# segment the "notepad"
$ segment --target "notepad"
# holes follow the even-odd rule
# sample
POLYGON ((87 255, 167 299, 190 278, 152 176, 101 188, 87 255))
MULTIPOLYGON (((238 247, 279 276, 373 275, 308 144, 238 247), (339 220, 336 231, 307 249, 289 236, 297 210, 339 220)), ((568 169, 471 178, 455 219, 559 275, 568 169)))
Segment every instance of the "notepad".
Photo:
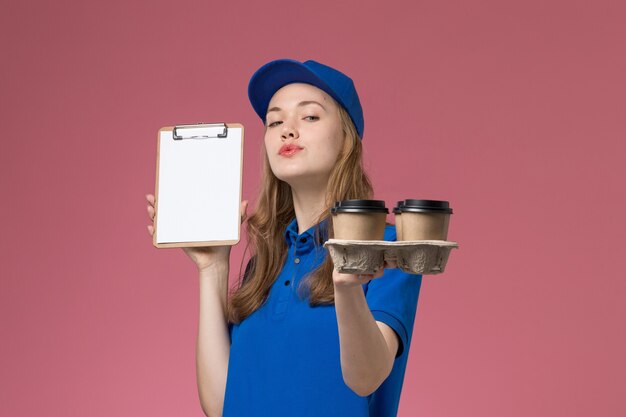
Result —
POLYGON ((157 168, 155 194, 155 230, 153 236, 153 245, 159 248, 172 247, 235 245, 240 239, 240 204, 242 196, 243 152, 244 126, 237 123, 218 123, 214 124, 180 125, 160 129, 158 135, 157 168))

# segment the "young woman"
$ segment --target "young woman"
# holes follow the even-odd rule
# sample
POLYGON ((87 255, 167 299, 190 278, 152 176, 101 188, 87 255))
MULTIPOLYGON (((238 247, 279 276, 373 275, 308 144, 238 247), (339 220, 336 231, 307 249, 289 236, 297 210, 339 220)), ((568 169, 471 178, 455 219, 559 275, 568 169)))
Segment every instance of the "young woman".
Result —
MULTIPOLYGON (((199 269, 200 312, 197 345, 197 380, 201 405, 207 416, 237 417, 242 416, 388 417, 396 415, 411 339, 422 275, 406 274, 390 265, 373 275, 340 274, 336 271, 323 243, 333 237, 332 218, 329 211, 335 201, 350 199, 369 199, 373 197, 372 186, 362 167, 363 113, 352 79, 337 70, 314 61, 301 62, 284 59, 267 63, 255 72, 250 81, 248 92, 253 107, 265 125, 261 189, 255 211, 247 220, 248 243, 252 254, 241 280, 230 296, 228 282, 230 247, 183 248, 199 269)), ((395 240, 395 226, 387 224, 384 240, 395 240)), ((148 215, 154 218, 154 195, 148 195, 148 215)), ((241 206, 243 223, 247 205, 245 200, 241 206)))

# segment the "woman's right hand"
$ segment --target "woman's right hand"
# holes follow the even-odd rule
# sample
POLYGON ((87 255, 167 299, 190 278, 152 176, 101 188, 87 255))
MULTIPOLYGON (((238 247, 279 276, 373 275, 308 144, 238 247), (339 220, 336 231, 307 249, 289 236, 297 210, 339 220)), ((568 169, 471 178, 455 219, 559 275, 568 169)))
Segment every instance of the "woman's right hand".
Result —
MULTIPOLYGON (((231 248, 230 244, 226 246, 190 247, 182 247, 183 251, 189 256, 196 265, 199 271, 216 264, 220 263, 224 263, 228 264, 231 248)), ((155 202, 155 197, 151 194, 147 194, 146 197, 148 203, 147 207, 148 215, 152 223, 147 226, 148 232, 152 236, 154 232, 154 222, 155 210, 154 206, 155 202)), ((241 203, 241 222, 245 221, 248 202, 247 200, 241 203)))

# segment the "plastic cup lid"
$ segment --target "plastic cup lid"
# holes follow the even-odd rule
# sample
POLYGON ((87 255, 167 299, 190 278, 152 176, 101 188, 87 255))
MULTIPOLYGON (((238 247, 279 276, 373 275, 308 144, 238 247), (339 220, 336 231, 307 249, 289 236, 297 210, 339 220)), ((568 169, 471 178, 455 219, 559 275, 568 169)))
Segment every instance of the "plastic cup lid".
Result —
POLYGON ((399 210, 403 212, 421 212, 442 213, 451 214, 453 213, 452 208, 449 207, 449 201, 433 200, 407 199, 403 201, 403 204, 398 206, 399 210))
POLYGON ((385 205, 385 201, 381 200, 345 200, 341 201, 336 201, 330 211, 332 214, 339 213, 387 213, 389 212, 385 205))

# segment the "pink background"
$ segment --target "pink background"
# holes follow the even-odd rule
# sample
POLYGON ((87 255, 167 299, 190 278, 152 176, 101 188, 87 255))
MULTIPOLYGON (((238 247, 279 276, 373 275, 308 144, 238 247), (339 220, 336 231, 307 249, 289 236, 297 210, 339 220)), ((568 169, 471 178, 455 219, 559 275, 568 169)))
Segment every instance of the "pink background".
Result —
MULTIPOLYGON (((354 78, 364 106, 366 163, 379 197, 391 205, 403 198, 447 199, 454 209, 449 238, 460 243, 443 276, 425 276, 398 416, 624 416, 626 284, 624 280, 626 113, 626 11, 622 1, 325 1, 219 2, 193 1, 9 1, 3 2, 1 19, 0 115, 3 132, 1 163, 0 416, 200 416, 194 364, 198 301, 196 269, 180 250, 155 250, 150 241, 144 195, 155 190, 156 132, 161 126, 202 121, 242 122, 246 127, 244 197, 254 201, 257 188, 262 125, 249 104, 245 87, 254 69, 275 58, 315 59, 339 68, 354 78)), ((241 263, 242 244, 232 254, 233 278, 241 263)))

